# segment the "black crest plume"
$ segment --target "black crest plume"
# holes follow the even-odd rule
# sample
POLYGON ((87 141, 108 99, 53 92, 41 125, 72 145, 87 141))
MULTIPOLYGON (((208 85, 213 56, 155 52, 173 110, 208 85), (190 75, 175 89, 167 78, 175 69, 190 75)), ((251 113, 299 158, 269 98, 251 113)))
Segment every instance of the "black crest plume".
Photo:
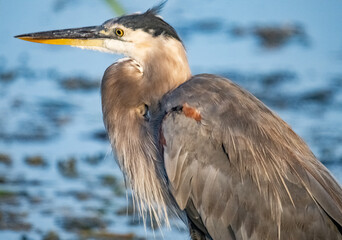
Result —
POLYGON ((161 12, 168 0, 165 0, 159 3, 159 4, 154 6, 146 11, 145 14, 150 14, 157 15, 161 12))

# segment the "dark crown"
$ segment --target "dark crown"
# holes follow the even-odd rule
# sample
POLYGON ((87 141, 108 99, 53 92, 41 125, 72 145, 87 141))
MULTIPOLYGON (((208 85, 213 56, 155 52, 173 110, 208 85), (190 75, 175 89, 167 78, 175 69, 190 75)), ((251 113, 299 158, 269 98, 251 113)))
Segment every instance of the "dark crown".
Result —
POLYGON ((126 15, 121 17, 110 20, 105 23, 117 23, 121 24, 126 27, 134 30, 141 29, 146 32, 151 34, 155 37, 160 36, 158 35, 163 35, 177 39, 178 41, 182 41, 181 40, 173 27, 171 26, 158 16, 157 15, 162 9, 166 2, 166 0, 160 4, 146 11, 145 13, 139 14, 126 15))

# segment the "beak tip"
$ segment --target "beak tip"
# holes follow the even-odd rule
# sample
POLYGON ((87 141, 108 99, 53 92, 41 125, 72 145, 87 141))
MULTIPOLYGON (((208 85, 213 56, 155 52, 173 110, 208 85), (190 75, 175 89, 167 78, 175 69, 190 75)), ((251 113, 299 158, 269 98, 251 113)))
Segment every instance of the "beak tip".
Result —
POLYGON ((14 38, 20 39, 24 40, 29 38, 31 37, 27 34, 20 34, 22 35, 18 35, 14 36, 14 38))
POLYGON ((33 38, 26 34, 22 34, 24 35, 18 35, 14 36, 14 38, 26 41, 32 41, 33 39, 33 38))

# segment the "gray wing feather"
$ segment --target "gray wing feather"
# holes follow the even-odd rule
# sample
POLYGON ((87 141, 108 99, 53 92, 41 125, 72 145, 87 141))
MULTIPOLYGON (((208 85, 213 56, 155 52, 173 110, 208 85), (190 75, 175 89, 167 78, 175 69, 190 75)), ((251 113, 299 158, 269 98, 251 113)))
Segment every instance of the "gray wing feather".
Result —
POLYGON ((253 96, 226 79, 210 75, 198 75, 167 95, 162 102, 162 111, 167 113, 162 122, 162 132, 166 141, 164 148, 164 160, 166 171, 170 184, 170 190, 180 208, 189 212, 188 217, 198 228, 215 239, 320 239, 342 239, 338 229, 342 224, 342 189, 322 164, 318 162, 304 142, 292 131, 290 127, 253 96), (186 103, 201 113, 201 121, 196 121, 178 109, 186 103))

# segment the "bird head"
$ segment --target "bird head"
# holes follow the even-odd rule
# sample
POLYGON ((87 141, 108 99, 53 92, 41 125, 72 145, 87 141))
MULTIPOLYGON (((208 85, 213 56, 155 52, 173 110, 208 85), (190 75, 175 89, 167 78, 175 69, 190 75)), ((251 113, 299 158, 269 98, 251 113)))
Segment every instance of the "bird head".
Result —
POLYGON ((128 57, 138 60, 138 62, 145 62, 145 58, 147 58, 150 52, 163 46, 169 40, 181 43, 181 41, 175 30, 159 16, 157 15, 160 11, 165 3, 165 1, 159 5, 152 8, 143 13, 138 13, 111 19, 98 26, 87 27, 48 31, 32 33, 15 36, 17 38, 28 41, 47 44, 68 45, 85 49, 89 49, 118 54, 122 54, 128 57))

